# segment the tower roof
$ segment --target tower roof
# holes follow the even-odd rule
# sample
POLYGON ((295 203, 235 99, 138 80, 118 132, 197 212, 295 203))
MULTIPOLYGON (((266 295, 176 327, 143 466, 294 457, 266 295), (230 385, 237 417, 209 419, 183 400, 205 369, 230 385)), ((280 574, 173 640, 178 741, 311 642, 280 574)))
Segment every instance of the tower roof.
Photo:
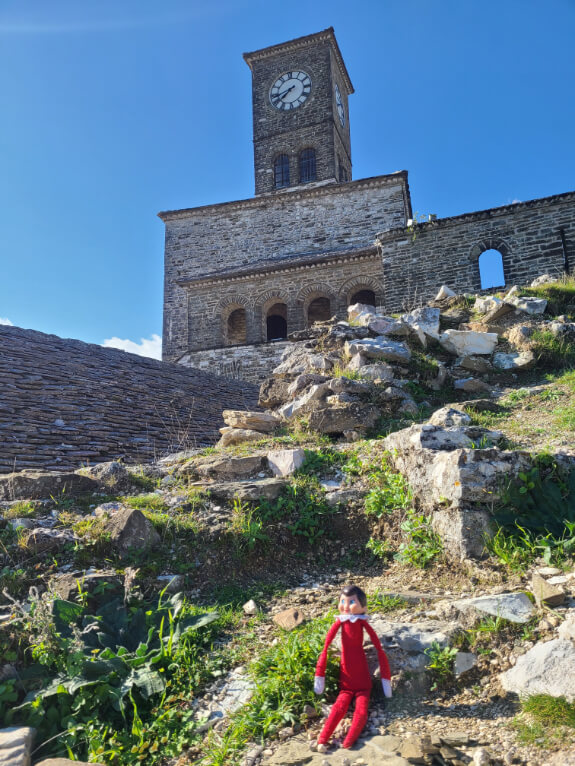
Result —
POLYGON ((322 31, 301 37, 282 43, 264 48, 251 52, 243 54, 243 58, 252 70, 252 62, 282 53, 300 49, 317 42, 327 42, 331 45, 346 83, 349 93, 354 93, 354 89, 352 84, 339 47, 335 35, 333 27, 330 27, 322 31))

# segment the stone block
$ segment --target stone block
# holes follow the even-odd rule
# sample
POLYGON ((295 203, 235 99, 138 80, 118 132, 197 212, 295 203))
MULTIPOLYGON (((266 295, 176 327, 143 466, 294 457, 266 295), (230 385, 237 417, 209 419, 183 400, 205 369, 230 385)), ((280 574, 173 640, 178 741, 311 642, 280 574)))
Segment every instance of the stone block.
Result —
POLYGON ((293 474, 303 464, 305 457, 305 451, 300 448, 296 449, 290 449, 271 451, 267 453, 267 460, 270 468, 275 476, 287 476, 293 474))
POLYGON ((449 352, 457 356, 462 356, 478 354, 481 355, 490 355, 497 344, 498 338, 497 333, 488 333, 471 331, 448 329, 439 336, 440 345, 449 352))
POLYGON ((559 587, 552 584, 539 574, 533 573, 531 583, 531 590, 539 607, 543 605, 550 607, 560 606, 565 600, 565 592, 559 587))
POLYGON ((546 642, 540 642, 518 658, 514 666, 499 676, 503 688, 516 693, 523 697, 539 694, 545 694, 555 697, 564 696, 568 702, 575 702, 575 694, 575 646, 572 641, 559 638, 546 642))
POLYGON ((234 428, 258 431, 265 433, 270 433, 280 424, 280 420, 274 415, 270 413, 238 410, 224 410, 222 416, 226 425, 234 428))

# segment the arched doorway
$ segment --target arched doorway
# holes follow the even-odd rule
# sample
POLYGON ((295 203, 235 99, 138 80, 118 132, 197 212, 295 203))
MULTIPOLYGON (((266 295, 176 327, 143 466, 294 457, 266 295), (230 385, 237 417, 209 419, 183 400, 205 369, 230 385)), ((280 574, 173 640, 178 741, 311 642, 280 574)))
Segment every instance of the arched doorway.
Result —
POLYGON ((505 285, 505 281, 503 265, 503 258, 501 252, 495 249, 488 249, 480 254, 478 261, 481 285, 481 290, 489 289, 495 287, 500 287, 505 285))
POLYGON ((352 294, 350 298, 350 305, 355 305, 353 304, 360 303, 366 305, 376 307, 376 299, 374 291, 369 289, 360 289, 352 294))
POLYGON ((244 308, 237 308, 232 310, 227 319, 226 330, 227 342, 231 345, 238 345, 246 343, 246 312, 244 308))
POLYGON ((287 338, 287 307, 285 303, 278 303, 272 305, 268 311, 266 317, 266 327, 267 341, 283 339, 287 338))
POLYGON ((331 304, 330 299, 324 296, 320 296, 312 300, 309 305, 307 311, 307 320, 310 325, 315 322, 328 320, 332 317, 331 310, 331 304))

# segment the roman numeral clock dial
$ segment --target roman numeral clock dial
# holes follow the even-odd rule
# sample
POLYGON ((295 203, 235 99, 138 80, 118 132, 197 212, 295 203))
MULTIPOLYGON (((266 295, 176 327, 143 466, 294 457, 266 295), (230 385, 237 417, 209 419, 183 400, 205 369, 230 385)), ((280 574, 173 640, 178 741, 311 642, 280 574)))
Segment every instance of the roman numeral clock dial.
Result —
POLYGON ((283 74, 274 82, 270 90, 269 98, 272 106, 281 111, 288 111, 296 108, 302 105, 308 97, 311 91, 311 79, 307 73, 300 71, 291 71, 283 74))

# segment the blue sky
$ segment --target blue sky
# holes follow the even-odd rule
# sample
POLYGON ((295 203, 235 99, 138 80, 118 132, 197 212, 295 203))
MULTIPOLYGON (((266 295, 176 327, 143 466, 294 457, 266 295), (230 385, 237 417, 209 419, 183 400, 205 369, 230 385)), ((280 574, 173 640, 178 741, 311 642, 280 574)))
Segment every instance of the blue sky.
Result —
POLYGON ((253 196, 250 74, 242 53, 333 26, 356 91, 350 100, 353 172, 355 179, 407 168, 414 210, 444 216, 575 190, 575 55, 575 0, 363 0, 268 1, 124 0, 0 0, 0 88, 3 118, 0 127, 0 213, 1 223, 0 321, 96 343, 120 339, 126 349, 157 353, 157 336, 161 334, 163 259, 163 226, 156 212, 253 196))

